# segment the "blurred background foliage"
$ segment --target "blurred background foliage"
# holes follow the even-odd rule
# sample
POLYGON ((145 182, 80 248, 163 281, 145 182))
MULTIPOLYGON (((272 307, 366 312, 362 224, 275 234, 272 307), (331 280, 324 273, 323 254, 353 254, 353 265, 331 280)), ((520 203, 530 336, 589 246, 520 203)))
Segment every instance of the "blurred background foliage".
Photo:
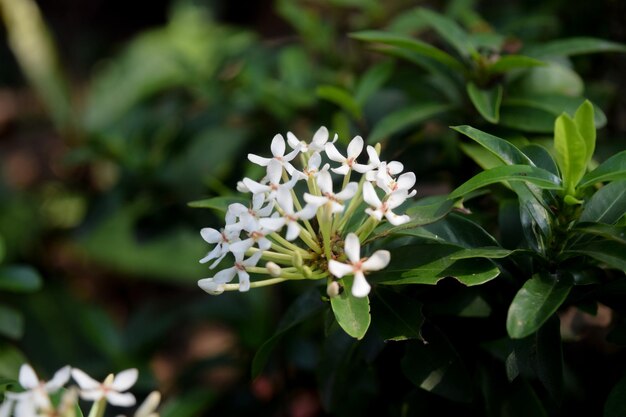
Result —
MULTIPOLYGON (((166 397, 163 416, 232 415, 278 415, 293 416, 369 414, 415 416, 446 412, 483 416, 481 409, 507 410, 505 415, 546 415, 528 381, 517 379, 499 400, 489 396, 466 407, 445 400, 471 401, 471 393, 454 391, 435 394, 411 387, 397 361, 406 346, 369 337, 357 345, 337 327, 301 284, 209 298, 194 283, 211 273, 197 262, 208 249, 198 234, 201 227, 220 227, 219 215, 188 207, 190 201, 233 194, 238 178, 260 174, 245 162, 247 152, 263 153, 274 133, 292 131, 303 140, 324 124, 345 143, 355 134, 383 143, 386 154, 417 173, 419 198, 448 192, 478 170, 471 159, 485 163, 478 148, 462 142, 449 125, 470 124, 508 138, 541 142, 550 139, 555 116, 588 98, 597 106, 598 154, 604 158, 626 147, 626 55, 620 53, 626 40, 626 3, 617 1, 571 2, 563 0, 453 1, 286 0, 262 1, 182 0, 143 2, 48 0, 0 0, 4 25, 0 52, 0 375, 13 379, 21 362, 30 361, 44 376, 69 363, 96 375, 132 366, 140 368, 139 392, 159 388, 166 397), (317 317, 290 330, 259 377, 249 378, 253 355, 272 334, 295 298, 304 300, 289 311, 300 318, 317 317), (574 49, 551 41, 576 36, 606 39, 574 49)), ((504 334, 504 322, 473 292, 446 281, 430 294, 448 328, 460 328, 453 342, 482 339, 486 333, 504 334)), ((617 348, 592 335, 572 356, 593 353, 584 382, 569 391, 587 394, 569 398, 562 415, 597 415, 614 380, 597 381, 610 366, 617 348)), ((458 357, 444 333, 430 335, 431 345, 412 342, 409 348, 437 362, 446 348, 458 357)), ((479 354, 476 347, 460 353, 467 356, 492 354, 484 361, 497 361, 501 349, 495 341, 479 354)), ((474 376, 491 396, 504 388, 485 374, 474 376)), ((599 318, 585 328, 589 332, 605 333, 608 325, 599 318)), ((477 217, 490 218, 498 214, 478 211, 477 217)))

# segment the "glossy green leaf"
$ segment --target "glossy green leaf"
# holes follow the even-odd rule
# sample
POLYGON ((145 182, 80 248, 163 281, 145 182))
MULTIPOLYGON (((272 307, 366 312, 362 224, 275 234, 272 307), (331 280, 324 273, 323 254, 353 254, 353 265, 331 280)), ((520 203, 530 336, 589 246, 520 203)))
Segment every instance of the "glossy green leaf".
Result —
POLYGON ((473 160, 478 165, 485 170, 504 165, 504 163, 496 156, 488 150, 480 145, 475 144, 459 143, 460 146, 463 152, 473 160))
POLYGON ((589 223, 579 223, 573 230, 574 233, 583 233, 599 237, 617 242, 626 245, 626 226, 621 226, 591 222, 589 223))
POLYGON ((412 244, 391 250, 391 262, 384 270, 371 274, 372 280, 387 285, 421 284, 434 285, 442 279, 447 277, 451 277, 468 286, 480 285, 497 277, 500 272, 497 266, 487 259, 481 258, 466 259, 455 261, 450 256, 464 249, 456 245, 444 244, 430 244, 412 244))
POLYGON ((38 291, 42 286, 42 279, 36 270, 29 266, 18 266, 12 265, 10 266, 0 267, 0 290, 21 293, 38 291))
POLYGON ((526 337, 537 331, 557 310, 565 300, 572 286, 572 285, 549 275, 536 274, 523 285, 514 298, 509 308, 507 318, 507 331, 510 337, 514 339, 518 339, 526 337))
POLYGON ((13 339, 18 339, 22 337, 24 329, 24 320, 22 314, 18 311, 14 309, 4 305, 0 305, 0 335, 13 339))
POLYGON ((251 373, 252 378, 256 378, 262 371, 271 353, 278 342, 287 331, 318 313, 323 309, 324 305, 321 299, 319 292, 315 289, 304 293, 298 297, 286 311, 273 336, 269 339, 257 350, 252 362, 251 373))
POLYGON ((350 36, 361 41, 374 42, 393 46, 419 54, 432 59, 455 70, 460 71, 464 71, 464 65, 459 61, 447 53, 425 42, 412 38, 387 32, 379 31, 363 31, 350 34, 350 36))
POLYGON ((353 94, 342 88, 331 85, 322 85, 317 88, 316 93, 318 97, 322 98, 334 103, 347 112, 356 119, 362 119, 362 111, 360 106, 353 96, 353 94))
POLYGON ((492 123, 498 123, 499 117, 499 111, 502 99, 503 90, 501 85, 498 85, 490 89, 482 89, 478 87, 470 81, 466 86, 467 92, 474 106, 483 117, 488 121, 492 123))
POLYGON ((603 413, 603 417, 623 417, 626 413, 626 375, 622 377, 612 389, 605 403, 603 413))
POLYGON ((570 116, 565 113, 558 117, 555 126, 554 141, 555 155, 563 180, 563 185, 567 194, 574 195, 576 186, 584 175, 586 170, 586 162, 587 148, 584 140, 580 134, 575 123, 570 116))
POLYGON ((562 188, 558 177, 546 170, 528 165, 508 165, 504 166, 496 167, 478 174, 454 190, 447 198, 457 199, 462 197, 470 192, 488 185, 505 181, 511 182, 520 181, 530 183, 544 189, 553 189, 558 190, 562 188))
MULTIPOLYGON (((528 96, 551 95, 556 95, 572 97, 581 97, 584 92, 584 82, 581 76, 572 68, 563 63, 551 61, 547 61, 545 66, 530 68, 523 73, 510 87, 513 92, 520 93, 528 96)), ((559 109, 558 115, 567 109, 559 109)))
POLYGON ((473 395, 472 383, 469 374, 460 357, 454 348, 441 332, 437 331, 427 333, 427 343, 416 341, 408 344, 406 353, 401 362, 402 371, 407 378, 419 388, 453 401, 464 402, 471 402, 473 395))
POLYGON ((474 248, 464 249, 458 252, 454 253, 450 255, 450 259, 455 260, 477 258, 495 259, 499 259, 507 257, 511 255, 514 251, 509 250, 497 247, 487 247, 483 248, 474 248))
POLYGON ((393 112, 385 117, 376 124, 369 136, 367 141, 371 144, 387 138, 400 131, 416 125, 422 122, 430 119, 439 114, 447 112, 453 109, 453 105, 436 103, 421 103, 416 105, 393 112))
POLYGON ((207 208, 215 210, 222 213, 226 213, 230 204, 236 203, 240 203, 246 205, 249 203, 249 199, 246 199, 242 197, 224 197, 220 196, 207 199, 190 202, 188 204, 189 207, 198 208, 207 208))
POLYGON ((526 48, 522 51, 527 55, 536 57, 567 56, 595 53, 616 52, 626 52, 626 45, 613 42, 602 39, 587 37, 578 37, 574 38, 561 39, 526 48))
POLYGON ((500 57, 496 62, 488 67, 488 70, 493 73, 505 73, 515 69, 520 69, 533 67, 538 66, 542 66, 546 64, 543 61, 533 58, 527 56, 519 55, 505 55, 500 57))
POLYGON ((504 163, 508 165, 533 165, 529 158, 516 147, 509 142, 501 138, 492 135, 467 125, 462 125, 460 126, 453 126, 451 128, 463 134, 476 142, 488 150, 504 163))
POLYGON ((426 231, 430 232, 449 243, 468 249, 477 248, 494 247, 499 246, 497 240, 478 224, 467 217, 458 213, 452 212, 442 219, 434 223, 429 224, 422 227, 426 231))
POLYGON ((387 290, 383 288, 378 288, 372 301, 373 318, 373 322, 378 332, 384 340, 391 340, 396 341, 414 339, 422 339, 421 332, 421 328, 424 321, 424 317, 422 313, 422 304, 414 299, 406 296, 402 294, 387 290))
POLYGON ((360 80, 355 90, 354 97, 357 103, 361 106, 377 91, 382 87, 392 74, 394 66, 393 65, 393 61, 389 60, 376 65, 369 69, 360 80))
POLYGON ((470 41, 470 38, 467 32, 463 29, 453 20, 443 15, 428 9, 422 8, 417 10, 417 15, 426 21, 429 26, 437 32, 437 34, 455 48, 460 55, 467 58, 477 56, 478 53, 470 41))
POLYGON ((612 224, 616 222, 626 214, 626 180, 612 182, 606 185, 599 190, 586 202, 582 213, 579 220, 581 222, 594 222, 612 224))
POLYGON ((531 159, 535 166, 547 170, 555 175, 559 174, 558 168, 556 163, 549 151, 541 145, 533 143, 523 147, 521 151, 525 154, 531 159))
POLYGON ((620 180, 626 180, 626 151, 622 151, 610 157, 595 169, 583 176, 577 187, 585 187, 593 185, 599 182, 604 182, 620 180))
POLYGON ((499 124, 506 127, 517 129, 524 132, 539 133, 552 133, 554 128, 554 122, 556 117, 552 112, 524 105, 519 105, 506 102, 501 105, 499 124))
POLYGON ((362 339, 366 333, 371 321, 369 301, 368 297, 357 298, 352 295, 351 290, 354 278, 350 276, 342 279, 344 290, 339 296, 331 298, 331 304, 333 312, 338 323, 345 332, 352 337, 358 339, 362 339))
POLYGON ((613 241, 602 241, 585 244, 582 248, 566 251, 566 253, 575 253, 587 255, 599 261, 619 270, 626 271, 626 245, 613 241))
POLYGON ((576 111, 574 117, 574 121, 579 132, 586 146, 586 151, 585 166, 589 163, 595 151, 596 137, 596 129, 594 120, 594 108, 591 102, 586 99, 581 106, 576 111))

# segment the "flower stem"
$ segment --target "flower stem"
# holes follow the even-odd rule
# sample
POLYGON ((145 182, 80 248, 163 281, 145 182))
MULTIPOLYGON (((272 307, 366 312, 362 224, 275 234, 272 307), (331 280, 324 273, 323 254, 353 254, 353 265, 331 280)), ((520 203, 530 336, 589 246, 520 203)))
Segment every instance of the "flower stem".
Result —
POLYGON ((344 212, 341 219, 338 223, 334 228, 333 232, 339 230, 341 232, 348 222, 350 218, 354 213, 363 200, 362 194, 362 190, 365 177, 364 174, 359 183, 357 192, 348 205, 348 208, 344 212))
POLYGON ((356 233, 358 237, 360 242, 364 242, 365 240, 371 233, 380 222, 374 217, 370 216, 367 221, 360 226, 355 233, 356 233))
POLYGON ((330 204, 327 204, 322 207, 321 219, 320 224, 320 229, 322 234, 324 254, 325 254, 327 260, 332 260, 331 241, 332 217, 330 204))
MULTIPOLYGON (((287 240, 281 236, 276 232, 270 234, 270 237, 275 240, 278 244, 282 245, 279 251, 283 253, 290 254, 294 251, 299 251, 304 259, 310 258, 312 257, 308 251, 302 248, 287 240)), ((275 248, 278 250, 278 247, 275 248)))

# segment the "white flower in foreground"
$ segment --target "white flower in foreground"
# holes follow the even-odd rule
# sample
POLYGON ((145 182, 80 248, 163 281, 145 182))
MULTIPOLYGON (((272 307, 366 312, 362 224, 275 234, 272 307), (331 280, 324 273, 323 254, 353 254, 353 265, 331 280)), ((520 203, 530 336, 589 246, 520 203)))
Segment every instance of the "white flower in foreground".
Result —
POLYGON ((249 273, 246 271, 246 267, 252 267, 256 266, 261 257, 262 251, 257 251, 249 258, 243 261, 243 253, 235 254, 235 261, 234 266, 220 271, 213 277, 209 278, 205 278, 198 281, 198 286, 210 294, 217 295, 224 291, 224 285, 232 280, 236 274, 238 275, 239 281, 239 290, 242 292, 248 291, 250 287, 249 273))
POLYGON ((301 176, 304 179, 317 177, 321 171, 327 171, 329 168, 329 164, 324 164, 324 166, 320 168, 322 160, 320 152, 315 152, 310 157, 306 168, 304 168, 302 172, 297 171, 301 176))
POLYGON ((381 162, 377 152, 374 147, 368 145, 366 150, 368 154, 369 158, 369 164, 372 168, 372 170, 365 173, 367 181, 371 181, 375 182, 379 171, 385 173, 389 176, 394 176, 400 173, 404 170, 403 164, 397 161, 385 162, 381 162))
POLYGON ((79 369, 73 368, 71 372, 73 378, 78 384, 80 388, 80 397, 89 401, 98 401, 103 398, 106 398, 107 402, 116 406, 132 406, 137 402, 133 394, 124 392, 134 385, 137 380, 138 374, 137 369, 128 369, 121 372, 115 376, 111 375, 105 379, 105 381, 101 383, 95 380, 79 369))
POLYGON ((342 278, 346 275, 353 274, 354 278, 352 289, 352 295, 356 297, 364 297, 369 294, 371 287, 365 278, 364 273, 370 271, 377 271, 386 267, 390 261, 390 252, 385 250, 379 250, 375 252, 368 258, 360 258, 360 243, 357 235, 353 233, 349 233, 345 240, 344 249, 349 261, 347 264, 339 262, 331 259, 328 264, 329 271, 338 278, 342 278))
POLYGON ((277 192, 277 202, 283 211, 283 216, 261 219, 260 222, 261 226, 268 229, 277 231, 287 224, 287 232, 285 237, 289 241, 293 241, 300 235, 301 227, 298 221, 301 220, 311 220, 316 214, 317 206, 312 204, 308 204, 301 210, 295 213, 293 199, 290 190, 282 189, 277 192))
POLYGON ((343 190, 336 194, 333 193, 332 177, 327 171, 323 171, 318 174, 317 180, 322 196, 317 196, 307 193, 304 194, 304 200, 308 203, 318 207, 325 205, 330 205, 332 213, 342 212, 344 208, 343 202, 351 198, 356 194, 358 187, 357 183, 353 182, 348 183, 343 190))
MULTIPOLYGON (((289 132, 287 134, 287 140, 289 144, 294 150, 298 150, 305 153, 310 151, 315 152, 319 152, 323 151, 325 146, 328 141, 329 137, 329 133, 326 127, 321 126, 315 133, 310 144, 309 144, 304 141, 299 140, 293 133, 289 132)), ((337 139, 337 135, 335 133, 332 143, 334 143, 337 139)))
POLYGON ((360 173, 364 173, 372 169, 372 166, 360 164, 356 163, 356 160, 361 153, 364 145, 363 139, 359 136, 355 136, 348 145, 347 150, 347 157, 342 156, 332 143, 328 143, 325 148, 328 158, 336 162, 343 164, 339 167, 330 169, 334 172, 341 175, 345 175, 352 170, 360 173))
POLYGON ((207 243, 216 244, 215 248, 209 252, 206 256, 199 261, 201 263, 205 263, 211 260, 216 259, 210 267, 211 269, 219 264, 229 251, 230 244, 239 240, 239 232, 231 230, 231 231, 223 229, 219 231, 212 228, 203 228, 201 231, 201 236, 207 243))
MULTIPOLYGON (((262 194, 267 194, 267 200, 273 200, 277 191, 282 188, 292 189, 299 178, 295 174, 291 180, 286 183, 282 184, 280 182, 283 171, 283 166, 279 163, 272 160, 267 164, 267 174, 265 178, 265 183, 261 183, 245 177, 243 180, 244 185, 255 195, 262 194)), ((296 172, 294 167, 289 173, 293 173, 296 172)))
POLYGON ((267 167, 272 160, 277 161, 291 174, 295 169, 289 161, 294 159, 300 151, 299 149, 295 149, 290 153, 285 155, 286 145, 283 136, 279 134, 276 134, 273 139, 270 146, 273 158, 267 158, 256 155, 252 153, 248 154, 248 159, 252 162, 258 165, 267 167))
POLYGON ((266 202, 264 194, 255 194, 252 199, 252 206, 248 207, 240 203, 234 203, 229 205, 226 216, 227 220, 225 230, 238 233, 244 230, 248 232, 258 229, 260 218, 269 216, 272 212, 274 207, 274 202, 270 201, 264 206, 262 205, 266 202))
MULTIPOLYGON (((401 175, 396 179, 395 179, 386 172, 381 169, 377 172, 376 181, 376 185, 385 191, 386 195, 397 192, 404 192, 408 193, 406 198, 413 197, 416 193, 415 189, 410 193, 407 192, 416 184, 416 175, 412 172, 408 172, 401 175)), ((385 164, 384 162, 381 167, 385 164)))
POLYGON ((35 372, 31 366, 27 364, 23 364, 20 369, 18 380, 20 384, 26 391, 21 393, 7 393, 7 397, 18 402, 16 406, 16 415, 18 415, 17 410, 23 407, 21 404, 31 403, 33 409, 38 408, 48 408, 52 406, 48 394, 56 392, 68 382, 70 375, 70 367, 66 366, 57 371, 49 382, 39 380, 35 372))
POLYGON ((372 207, 365 210, 367 214, 375 217, 379 222, 384 215, 390 223, 395 226, 407 223, 411 218, 407 215, 397 215, 391 211, 405 202, 408 197, 407 191, 392 193, 383 201, 380 200, 372 184, 366 181, 363 185, 363 200, 372 207))

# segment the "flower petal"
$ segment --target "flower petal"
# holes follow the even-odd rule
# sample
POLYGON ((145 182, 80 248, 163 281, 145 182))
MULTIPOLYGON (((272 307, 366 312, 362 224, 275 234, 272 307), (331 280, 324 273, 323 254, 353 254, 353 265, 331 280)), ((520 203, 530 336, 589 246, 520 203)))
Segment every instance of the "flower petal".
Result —
POLYGON ((259 224, 260 224, 262 228, 267 229, 273 232, 279 231, 285 224, 287 220, 283 217, 278 217, 280 218, 264 218, 259 220, 259 224))
POLYGON ((291 148, 294 149, 300 149, 304 151, 306 151, 307 150, 303 149, 303 145, 299 139, 291 132, 289 131, 286 136, 287 136, 287 141, 291 148))
POLYGON ((267 166, 268 164, 272 159, 273 158, 267 158, 263 157, 253 154, 249 153, 248 156, 249 161, 255 164, 262 166, 267 166))
POLYGON ((356 193, 358 189, 358 184, 355 182, 349 182, 343 190, 335 195, 336 198, 341 201, 345 201, 353 197, 356 193))
POLYGON ((56 372, 53 377, 50 381, 46 383, 45 387, 48 392, 55 392, 63 386, 69 381, 71 369, 70 366, 65 366, 56 372))
POLYGON ((81 390, 80 393, 80 397, 85 400, 94 402, 99 400, 104 397, 104 393, 103 390, 98 388, 98 389, 85 390, 81 390))
POLYGON ((39 380, 35 372, 32 367, 28 364, 23 364, 20 369, 19 374, 19 382, 22 387, 27 390, 35 388, 39 385, 39 380))
POLYGON ((100 388, 101 384, 89 376, 81 370, 76 368, 72 368, 71 373, 72 377, 82 390, 95 390, 100 388))
POLYGON ((360 260, 360 243, 358 238, 355 233, 349 233, 345 240, 344 246, 344 250, 349 260, 354 264, 360 260))
POLYGON ((198 281, 198 286, 203 290, 208 293, 212 295, 218 295, 224 292, 224 284, 216 283, 213 278, 206 278, 198 281))
POLYGON ((133 368, 122 371, 116 375, 111 385, 111 387, 117 391, 125 391, 132 387, 136 383, 138 376, 138 369, 133 368))
POLYGON ((347 157, 349 158, 356 159, 361 153, 363 149, 364 144, 363 140, 361 136, 355 136, 348 145, 347 150, 347 157))
POLYGON ((370 293, 371 287, 365 278, 365 277, 361 271, 355 273, 354 279, 352 287, 352 294, 354 297, 361 298, 365 297, 370 293))
POLYGON ((272 140, 270 148, 271 148, 272 155, 275 157, 281 157, 284 155, 286 147, 285 146, 285 141, 282 135, 280 134, 276 134, 272 140))
POLYGON ((113 391, 109 391, 106 396, 108 402, 112 405, 124 407, 128 407, 132 406, 136 404, 136 400, 133 394, 129 393, 121 393, 113 391))
POLYGON ((288 241, 292 241, 296 239, 300 234, 301 229, 297 222, 290 222, 287 229, 286 238, 288 241))
POLYGON ((320 196, 316 196, 308 193, 304 193, 303 197, 305 201, 306 202, 316 207, 317 208, 327 203, 330 200, 326 197, 320 196))
POLYGON ((369 157, 370 164, 374 165, 374 167, 378 167, 379 166, 381 161, 380 160, 378 154, 373 146, 369 145, 368 145, 366 149, 366 151, 369 157))
POLYGON ((271 191, 271 187, 266 185, 261 184, 255 181, 248 178, 244 178, 243 181, 244 185, 254 194, 264 193, 267 192, 271 191))
POLYGON ((238 270, 237 272, 239 280, 239 291, 241 292, 245 292, 249 291, 250 287, 250 278, 248 273, 244 270, 238 270))
POLYGON ((353 273, 353 266, 351 265, 342 263, 331 259, 328 263, 328 269, 332 274, 338 278, 342 278, 343 276, 348 275, 353 273))
POLYGON ((377 208, 383 204, 377 195, 373 186, 370 182, 365 182, 363 185, 363 198, 366 203, 372 207, 377 208))
POLYGON ((211 228, 203 228, 200 232, 202 237, 207 243, 214 244, 219 242, 222 240, 222 236, 221 232, 215 229, 211 228))
POLYGON ((309 148, 314 151, 318 151, 318 152, 323 150, 326 143, 328 141, 329 135, 328 129, 324 126, 321 126, 314 134, 309 148))
POLYGON ((349 166, 344 164, 336 168, 331 168, 331 170, 337 174, 346 176, 350 170, 350 168, 349 166))
POLYGON ((395 226, 401 225, 409 222, 410 220, 410 216, 406 215, 397 215, 390 211, 385 212, 385 216, 390 223, 395 226))
POLYGON ((386 250, 376 250, 367 260, 362 263, 362 271, 377 271, 385 268, 389 264, 390 260, 390 252, 386 250))
POLYGON ((321 192, 324 193, 331 193, 333 192, 332 185, 332 178, 329 172, 324 171, 319 173, 317 177, 317 182, 321 192))
POLYGON ((403 164, 397 161, 392 161, 388 163, 387 164, 387 170, 388 174, 392 175, 396 175, 404 170, 404 168, 403 164))
POLYGON ((347 158, 341 155, 333 143, 327 143, 325 146, 325 150, 327 155, 330 160, 343 163, 347 160, 347 158))

